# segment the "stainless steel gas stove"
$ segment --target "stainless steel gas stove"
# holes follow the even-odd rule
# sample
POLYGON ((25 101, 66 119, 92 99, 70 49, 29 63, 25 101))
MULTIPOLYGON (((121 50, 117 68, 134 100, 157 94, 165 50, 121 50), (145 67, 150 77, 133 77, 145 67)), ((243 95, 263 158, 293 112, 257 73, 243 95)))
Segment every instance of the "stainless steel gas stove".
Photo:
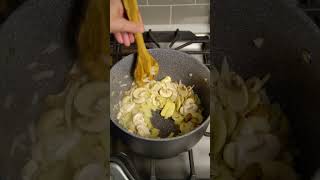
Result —
MULTIPOLYGON (((115 129, 111 125, 111 165, 110 163, 112 180, 143 180, 147 179, 156 180, 208 180, 210 179, 210 159, 209 155, 210 147, 210 134, 206 133, 197 145, 191 150, 170 159, 164 159, 158 160, 150 159, 136 155, 126 146, 112 129, 115 129)), ((209 58, 210 54, 209 45, 210 34, 195 34, 189 31, 152 31, 150 30, 144 33, 145 42, 148 49, 157 48, 170 48, 185 52, 193 56, 198 60, 205 64, 209 67, 210 63, 209 58)), ((119 44, 113 39, 111 39, 111 53, 113 57, 113 64, 120 60, 122 57, 136 52, 136 46, 126 47, 119 44)), ((207 131, 210 132, 210 124, 207 131)))

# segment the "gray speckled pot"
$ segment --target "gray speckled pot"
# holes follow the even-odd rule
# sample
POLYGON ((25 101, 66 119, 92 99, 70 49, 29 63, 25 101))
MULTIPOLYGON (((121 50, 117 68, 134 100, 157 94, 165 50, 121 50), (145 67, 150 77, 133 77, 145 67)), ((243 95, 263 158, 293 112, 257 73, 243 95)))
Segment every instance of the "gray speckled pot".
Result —
POLYGON ((116 118, 117 110, 113 108, 120 100, 121 98, 120 92, 129 89, 133 79, 133 70, 135 66, 135 55, 130 55, 124 58, 112 67, 110 75, 110 92, 112 93, 110 97, 111 104, 110 105, 111 119, 115 126, 117 126, 123 139, 130 147, 133 151, 144 156, 155 158, 169 158, 177 155, 192 148, 201 138, 205 132, 209 124, 210 104, 210 90, 209 86, 210 78, 210 72, 208 68, 191 56, 181 52, 168 49, 154 49, 149 51, 158 61, 160 68, 158 79, 160 79, 167 75, 171 76, 176 81, 180 80, 187 85, 195 85, 194 89, 196 94, 198 94, 201 100, 204 111, 205 121, 197 128, 191 132, 182 136, 176 137, 175 138, 153 139, 144 138, 130 133, 119 125, 116 118), (120 87, 120 84, 129 84, 125 87, 120 87), (130 78, 125 78, 126 74, 130 78), (188 75, 192 73, 191 77, 188 75))

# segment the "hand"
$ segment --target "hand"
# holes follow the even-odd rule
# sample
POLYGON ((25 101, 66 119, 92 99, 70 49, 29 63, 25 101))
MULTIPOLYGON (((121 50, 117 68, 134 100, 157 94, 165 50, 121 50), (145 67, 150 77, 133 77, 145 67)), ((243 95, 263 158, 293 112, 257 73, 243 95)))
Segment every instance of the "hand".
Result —
POLYGON ((144 27, 142 21, 141 15, 139 15, 140 17, 140 22, 142 23, 135 23, 130 21, 125 18, 125 10, 124 8, 121 0, 110 0, 110 32, 113 33, 116 39, 120 44, 124 44, 126 46, 130 46, 130 44, 134 42, 134 37, 133 33, 140 33, 144 32, 144 27))

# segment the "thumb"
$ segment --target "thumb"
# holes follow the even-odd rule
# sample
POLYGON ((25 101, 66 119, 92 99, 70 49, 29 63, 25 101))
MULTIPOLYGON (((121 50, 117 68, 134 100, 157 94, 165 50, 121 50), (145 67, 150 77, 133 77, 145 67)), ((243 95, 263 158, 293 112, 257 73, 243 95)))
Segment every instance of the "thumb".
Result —
POLYGON ((144 32, 144 27, 142 23, 137 23, 130 21, 126 20, 128 19, 122 18, 118 20, 115 25, 115 31, 123 32, 136 33, 140 32, 140 33, 144 32))

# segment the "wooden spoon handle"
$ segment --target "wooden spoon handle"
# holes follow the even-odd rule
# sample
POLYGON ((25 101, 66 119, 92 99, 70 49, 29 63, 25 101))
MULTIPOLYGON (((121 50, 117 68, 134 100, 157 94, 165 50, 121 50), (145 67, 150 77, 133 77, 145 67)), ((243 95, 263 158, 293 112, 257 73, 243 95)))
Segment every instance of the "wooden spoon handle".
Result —
MULTIPOLYGON (((130 21, 137 22, 135 23, 141 22, 139 10, 137 0, 123 0, 123 3, 127 13, 127 15, 130 21)), ((145 51, 147 50, 145 45, 142 33, 135 33, 135 40, 138 48, 138 52, 141 51, 145 51)))

